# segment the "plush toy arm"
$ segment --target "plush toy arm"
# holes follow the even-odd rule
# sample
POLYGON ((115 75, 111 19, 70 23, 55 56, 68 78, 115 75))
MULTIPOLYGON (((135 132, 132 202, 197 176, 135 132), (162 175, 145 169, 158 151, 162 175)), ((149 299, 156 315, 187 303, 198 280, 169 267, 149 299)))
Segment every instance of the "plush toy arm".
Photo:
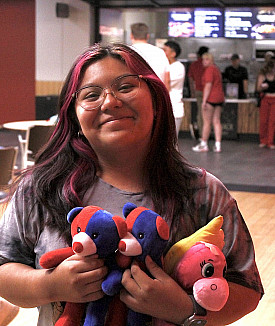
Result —
POLYGON ((68 247, 64 248, 58 249, 45 253, 40 259, 40 265, 44 268, 49 269, 47 268, 52 268, 57 266, 66 259, 73 255, 74 253, 71 247, 68 247))

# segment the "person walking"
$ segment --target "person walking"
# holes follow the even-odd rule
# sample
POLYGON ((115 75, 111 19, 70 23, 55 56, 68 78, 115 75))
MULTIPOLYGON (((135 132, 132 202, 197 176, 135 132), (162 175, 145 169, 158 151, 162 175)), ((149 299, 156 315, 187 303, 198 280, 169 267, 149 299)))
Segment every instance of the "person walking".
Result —
POLYGON ((183 64, 179 61, 177 59, 181 52, 180 46, 177 42, 173 41, 167 41, 164 45, 163 49, 168 59, 170 66, 169 65, 170 71, 170 89, 169 93, 172 104, 174 116, 175 116, 176 128, 177 135, 179 135, 181 125, 184 114, 184 104, 182 99, 183 97, 183 90, 185 75, 185 68, 183 64))
POLYGON ((130 36, 133 48, 143 57, 166 86, 169 91, 170 89, 170 81, 169 66, 169 62, 163 50, 155 45, 148 43, 149 39, 149 30, 148 26, 144 23, 135 23, 131 25, 131 34, 130 36))
POLYGON ((261 148, 266 147, 273 150, 275 149, 274 137, 275 135, 275 59, 270 59, 261 70, 258 77, 257 84, 257 91, 261 93, 260 112, 260 118, 259 133, 260 143, 259 145, 261 148))
POLYGON ((225 99, 223 89, 221 72, 214 62, 214 56, 210 53, 206 53, 202 55, 203 64, 206 68, 202 78, 203 90, 202 111, 203 123, 202 138, 199 144, 192 148, 193 151, 198 152, 206 152, 209 150, 208 146, 208 142, 211 131, 212 125, 214 129, 215 141, 215 145, 213 148, 213 152, 221 152, 222 127, 221 120, 221 112, 223 103, 225 99))
POLYGON ((197 60, 191 63, 188 70, 188 74, 190 90, 190 94, 192 98, 196 98, 196 105, 197 109, 196 116, 196 122, 190 125, 191 133, 193 135, 197 135, 196 139, 197 138, 201 137, 202 133, 202 124, 203 126, 202 117, 202 99, 203 91, 202 78, 205 68, 202 61, 202 54, 209 52, 209 47, 201 46, 197 52, 197 60))

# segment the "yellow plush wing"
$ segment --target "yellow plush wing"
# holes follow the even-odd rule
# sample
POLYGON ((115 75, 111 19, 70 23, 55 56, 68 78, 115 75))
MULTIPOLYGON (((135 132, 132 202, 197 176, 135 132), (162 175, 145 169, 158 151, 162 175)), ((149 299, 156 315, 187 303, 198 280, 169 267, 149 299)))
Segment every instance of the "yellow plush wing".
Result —
POLYGON ((223 216, 220 215, 211 220, 208 224, 198 230, 190 236, 179 241, 172 246, 164 258, 164 269, 167 274, 171 275, 176 265, 185 252, 193 246, 196 242, 201 241, 207 242, 215 245, 222 250, 224 243, 224 233, 221 228, 223 223, 223 216))

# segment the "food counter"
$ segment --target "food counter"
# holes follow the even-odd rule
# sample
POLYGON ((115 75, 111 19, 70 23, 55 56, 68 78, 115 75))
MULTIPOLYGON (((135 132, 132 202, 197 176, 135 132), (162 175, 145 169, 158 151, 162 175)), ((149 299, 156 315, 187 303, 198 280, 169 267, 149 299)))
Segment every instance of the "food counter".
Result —
MULTIPOLYGON (((254 98, 244 99, 231 99, 227 98, 225 104, 222 111, 221 120, 223 127, 223 139, 237 139, 241 135, 252 136, 258 135, 259 129, 259 108, 256 107, 256 101, 254 98)), ((193 118, 196 106, 196 98, 183 98, 185 115, 183 119, 181 127, 181 131, 189 131, 190 124, 193 122, 193 118)))

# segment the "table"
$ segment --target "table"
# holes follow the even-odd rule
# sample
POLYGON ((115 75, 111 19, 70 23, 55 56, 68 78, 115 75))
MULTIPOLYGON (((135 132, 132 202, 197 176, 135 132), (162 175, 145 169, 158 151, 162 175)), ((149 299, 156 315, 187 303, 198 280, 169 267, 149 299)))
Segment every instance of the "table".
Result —
POLYGON ((51 120, 29 120, 27 121, 17 121, 5 123, 3 125, 4 128, 14 130, 21 131, 25 132, 25 138, 23 138, 21 134, 18 134, 19 147, 21 155, 21 160, 20 167, 21 169, 25 169, 27 167, 28 163, 28 143, 30 131, 31 128, 35 126, 53 126, 55 123, 51 120))

